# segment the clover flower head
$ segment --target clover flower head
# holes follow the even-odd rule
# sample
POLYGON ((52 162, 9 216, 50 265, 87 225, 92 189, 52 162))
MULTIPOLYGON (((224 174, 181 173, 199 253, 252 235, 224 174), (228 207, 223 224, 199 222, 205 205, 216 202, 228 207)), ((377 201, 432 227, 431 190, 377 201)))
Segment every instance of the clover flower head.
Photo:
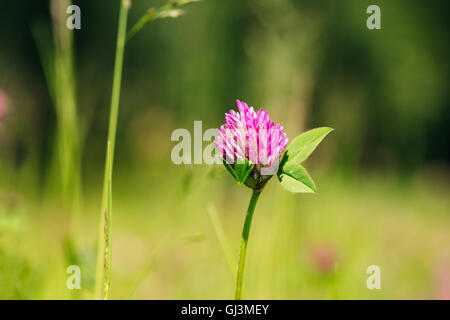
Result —
MULTIPOLYGON (((238 266, 235 296, 236 301, 241 299, 245 257, 250 228, 256 203, 267 182, 276 174, 281 185, 285 189, 294 193, 316 193, 315 183, 301 163, 306 160, 319 144, 333 129, 328 127, 321 127, 310 130, 299 135, 287 146, 288 140, 283 128, 280 124, 275 125, 270 119, 267 111, 261 109, 256 112, 244 102, 237 100, 238 112, 232 110, 225 114, 225 123, 217 130, 218 134, 214 142, 224 165, 227 170, 239 184, 243 184, 252 189, 252 196, 247 211, 242 234, 242 242, 238 266)), ((327 272, 332 268, 335 258, 333 252, 325 250, 316 253, 315 259, 320 270, 327 272)))
POLYGON ((249 163, 254 165, 260 173, 263 168, 270 167, 274 164, 278 164, 279 159, 285 148, 288 142, 283 127, 279 124, 275 125, 270 119, 267 111, 260 109, 256 112, 253 107, 250 107, 244 102, 237 100, 237 105, 239 112, 232 110, 224 115, 226 123, 218 129, 218 136, 214 142, 221 153, 224 160, 229 164, 247 160, 249 163))

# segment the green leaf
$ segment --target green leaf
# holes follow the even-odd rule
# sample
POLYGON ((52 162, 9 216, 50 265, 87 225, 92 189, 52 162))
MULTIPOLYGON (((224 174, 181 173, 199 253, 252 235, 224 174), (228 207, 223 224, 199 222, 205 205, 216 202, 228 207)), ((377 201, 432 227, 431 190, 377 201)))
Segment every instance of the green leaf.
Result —
POLYGON ((253 164, 250 164, 245 158, 245 162, 241 163, 240 164, 238 160, 235 164, 235 171, 238 183, 239 183, 241 184, 246 182, 248 176, 253 169, 253 164))
POLYGON ((286 163, 282 171, 278 173, 278 178, 283 188, 291 192, 298 193, 316 193, 316 188, 315 183, 309 175, 305 168, 300 165, 290 163, 286 163))
POLYGON ((308 131, 301 134, 292 140, 292 141, 288 146, 282 158, 281 171, 283 165, 289 163, 299 164, 306 160, 309 156, 315 149, 321 141, 325 138, 327 134, 334 130, 334 129, 327 127, 320 127, 308 131))

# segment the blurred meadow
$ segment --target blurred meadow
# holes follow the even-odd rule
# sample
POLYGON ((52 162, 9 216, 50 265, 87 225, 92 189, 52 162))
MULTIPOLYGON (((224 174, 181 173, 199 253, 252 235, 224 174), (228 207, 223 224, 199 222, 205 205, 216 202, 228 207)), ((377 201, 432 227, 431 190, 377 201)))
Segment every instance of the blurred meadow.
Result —
MULTIPOLYGON (((286 193, 273 178, 256 208, 248 250, 244 283, 244 299, 450 299, 450 128, 448 1, 437 0, 431 5, 423 1, 277 0, 203 0, 185 7, 183 17, 150 22, 126 44, 113 179, 112 299, 229 299, 233 297, 240 236, 251 191, 236 184, 221 165, 175 165, 171 160, 171 133, 179 127, 194 131, 194 120, 201 120, 204 130, 224 124, 224 113, 235 106, 236 98, 268 110, 274 122, 283 124, 290 139, 307 129, 326 125, 335 129, 305 164, 318 187, 318 195, 286 193), (381 30, 366 29, 366 8, 373 3, 381 7, 381 30), (381 290, 368 290, 366 267, 377 264, 381 270, 381 290)), ((81 8, 81 30, 69 31, 65 26, 70 0, 0 1, 0 299, 94 299, 97 246, 117 28, 120 1, 71 1, 81 8), (69 290, 66 285, 68 265, 81 266, 81 290, 69 290)), ((127 24, 129 29, 148 8, 161 5, 163 1, 133 0, 127 24)))

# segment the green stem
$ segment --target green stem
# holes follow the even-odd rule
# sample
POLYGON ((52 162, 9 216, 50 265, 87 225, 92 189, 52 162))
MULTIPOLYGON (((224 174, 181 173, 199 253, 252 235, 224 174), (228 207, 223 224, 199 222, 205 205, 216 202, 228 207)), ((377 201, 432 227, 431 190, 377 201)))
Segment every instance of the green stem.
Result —
POLYGON ((137 23, 130 29, 126 37, 126 41, 128 41, 132 38, 133 38, 135 34, 141 30, 148 22, 157 18, 158 14, 157 10, 153 9, 149 9, 145 15, 139 19, 137 23))
POLYGON ((242 237, 240 251, 238 267, 236 286, 235 299, 237 300, 241 300, 242 292, 242 288, 244 269, 248 239, 252 220, 255 207, 260 194, 261 194, 261 190, 253 190, 252 196, 249 205, 242 233, 242 237))
POLYGON ((96 276, 96 287, 95 294, 97 298, 101 298, 102 284, 103 279, 104 288, 108 288, 104 293, 104 298, 108 299, 110 295, 111 265, 111 198, 110 194, 111 190, 111 179, 113 168, 116 136, 122 74, 128 13, 131 5, 131 0, 121 0, 116 48, 112 93, 108 134, 108 147, 105 164, 101 221, 100 225, 96 276))
POLYGON ((105 240, 104 247, 104 299, 109 301, 111 292, 111 280, 112 246, 112 225, 111 221, 112 213, 112 165, 111 146, 109 140, 108 143, 107 157, 110 161, 107 165, 108 170, 107 173, 108 174, 107 181, 107 192, 106 209, 104 215, 104 242, 105 240))

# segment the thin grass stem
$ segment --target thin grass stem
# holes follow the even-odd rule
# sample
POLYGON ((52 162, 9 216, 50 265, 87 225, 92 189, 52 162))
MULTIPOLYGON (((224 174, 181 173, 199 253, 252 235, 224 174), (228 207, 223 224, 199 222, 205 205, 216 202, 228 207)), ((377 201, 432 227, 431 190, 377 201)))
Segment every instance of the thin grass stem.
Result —
POLYGON ((108 288, 103 295, 104 299, 110 299, 111 263, 112 248, 111 215, 112 200, 111 189, 117 126, 119 108, 120 94, 122 75, 126 33, 128 13, 131 5, 131 0, 121 0, 116 48, 116 52, 115 61, 109 123, 108 136, 108 144, 105 165, 101 221, 99 232, 99 240, 97 256, 96 285, 95 296, 99 299, 102 295, 102 278, 103 280, 103 288, 108 288), (107 254, 102 253, 107 252, 107 254))

